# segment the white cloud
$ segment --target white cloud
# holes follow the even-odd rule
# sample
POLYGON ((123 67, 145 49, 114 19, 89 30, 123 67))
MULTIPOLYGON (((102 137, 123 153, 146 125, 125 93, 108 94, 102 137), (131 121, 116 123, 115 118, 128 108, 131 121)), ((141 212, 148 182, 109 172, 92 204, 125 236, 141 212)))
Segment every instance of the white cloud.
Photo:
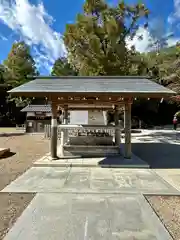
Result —
POLYGON ((5 37, 6 36, 1 35, 0 36, 0 40, 5 41, 9 40, 5 37))
POLYGON ((46 66, 51 66, 56 59, 61 56, 65 54, 66 50, 61 37, 61 34, 53 30, 51 25, 54 20, 46 11, 42 2, 37 5, 38 6, 30 4, 28 0, 16 0, 12 1, 6 0, 2 0, 4 1, 0 1, 0 20, 11 29, 15 32, 19 34, 24 41, 31 46, 34 46, 34 50, 37 55, 36 57, 37 65, 41 65, 42 64, 46 66), (40 45, 42 50, 39 51, 37 50, 40 45))
POLYGON ((174 0, 174 12, 171 14, 170 15, 168 18, 168 23, 172 24, 179 20, 180 18, 180 0, 174 0))
POLYGON ((134 45, 137 51, 141 52, 145 52, 149 50, 148 49, 149 42, 151 39, 150 32, 149 34, 148 30, 142 27, 139 27, 138 32, 137 30, 136 36, 132 39, 134 40, 127 39, 127 46, 130 47, 134 45), (139 36, 142 36, 143 39, 141 40, 138 39, 139 36))
POLYGON ((171 46, 175 46, 177 42, 179 42, 180 39, 176 38, 171 38, 167 40, 168 46, 170 47, 171 46))
MULTIPOLYGON (((142 27, 139 27, 139 28, 136 35, 133 40, 127 39, 127 45, 129 48, 134 45, 137 51, 141 52, 147 52, 151 50, 151 48, 149 46, 150 43, 154 42, 154 40, 149 31, 147 31, 149 30, 142 27), (139 38, 137 37, 142 36, 142 40, 137 39, 139 38)), ((172 37, 171 37, 167 40, 167 44, 170 48, 170 46, 174 46, 180 39, 172 37)))

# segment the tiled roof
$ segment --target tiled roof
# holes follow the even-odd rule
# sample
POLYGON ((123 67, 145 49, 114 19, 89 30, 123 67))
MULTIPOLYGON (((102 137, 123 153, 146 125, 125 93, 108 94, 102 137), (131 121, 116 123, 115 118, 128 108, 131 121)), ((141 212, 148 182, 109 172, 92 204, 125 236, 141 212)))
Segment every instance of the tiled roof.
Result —
POLYGON ((34 80, 20 86, 9 91, 9 93, 17 94, 25 94, 29 93, 33 95, 33 93, 45 93, 45 95, 63 93, 100 93, 105 94, 109 93, 114 94, 116 93, 124 95, 144 94, 149 94, 153 97, 157 94, 162 94, 162 96, 171 95, 176 94, 172 90, 168 89, 161 85, 156 83, 145 77, 117 76, 112 76, 114 77, 109 76, 91 77, 81 77, 77 76, 75 77, 69 76, 64 77, 56 77, 38 78, 34 80))
POLYGON ((45 113, 50 112, 51 112, 51 105, 28 105, 20 111, 25 112, 47 112, 45 113))

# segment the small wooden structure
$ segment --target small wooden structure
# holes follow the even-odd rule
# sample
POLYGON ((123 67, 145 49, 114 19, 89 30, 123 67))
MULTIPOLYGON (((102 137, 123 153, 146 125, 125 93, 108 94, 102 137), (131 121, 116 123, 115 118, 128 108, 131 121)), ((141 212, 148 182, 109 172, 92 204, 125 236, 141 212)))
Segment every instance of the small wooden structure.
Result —
POLYGON ((44 126, 51 123, 51 105, 28 105, 20 111, 25 112, 26 112, 26 123, 25 121, 26 131, 28 133, 33 133, 44 132, 44 126))
MULTIPOLYGON (((9 93, 17 96, 38 97, 45 97, 52 102, 51 136, 51 155, 52 159, 57 159, 57 109, 60 107, 64 112, 64 122, 61 126, 62 129, 61 134, 61 155, 66 147, 67 137, 67 128, 86 128, 83 126, 74 126, 68 125, 68 110, 70 106, 74 105, 73 109, 75 110, 77 105, 83 110, 87 104, 92 106, 92 110, 98 106, 103 110, 107 106, 110 108, 114 108, 115 112, 115 126, 111 126, 115 132, 115 146, 119 149, 120 141, 120 135, 121 131, 119 125, 118 113, 120 108, 124 105, 125 113, 124 115, 125 119, 125 141, 124 158, 131 159, 131 107, 134 98, 168 98, 176 93, 150 80, 145 77, 117 76, 82 77, 78 76, 74 77, 70 76, 62 77, 38 77, 34 80, 20 86, 9 91, 9 93)), ((108 128, 108 126, 103 126, 104 128, 108 128)))

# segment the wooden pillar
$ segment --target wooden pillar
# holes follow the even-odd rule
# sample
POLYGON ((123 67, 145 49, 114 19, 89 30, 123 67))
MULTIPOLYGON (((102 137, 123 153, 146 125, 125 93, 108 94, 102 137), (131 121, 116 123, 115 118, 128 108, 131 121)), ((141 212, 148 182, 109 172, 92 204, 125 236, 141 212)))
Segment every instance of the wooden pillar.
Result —
POLYGON ((124 157, 128 159, 132 158, 131 157, 131 106, 132 102, 128 99, 125 99, 125 116, 124 114, 125 120, 124 118, 125 126, 125 148, 124 157))
POLYGON ((115 122, 115 127, 117 127, 115 130, 115 145, 119 147, 120 147, 121 139, 121 134, 119 120, 119 111, 118 106, 115 106, 115 115, 114 116, 115 120, 114 118, 115 122))
POLYGON ((56 102, 52 102, 52 111, 51 126, 51 155, 52 159, 56 159, 58 158, 57 155, 57 111, 56 106, 57 108, 56 102))
MULTIPOLYGON (((64 129, 61 129, 61 138, 60 151, 61 157, 64 157, 64 145, 66 141, 67 143, 68 137, 68 130, 64 129)), ((62 124, 68 124, 68 107, 69 106, 65 105, 62 110, 63 110, 64 114, 63 115, 62 124)))
MULTIPOLYGON (((64 129, 61 129, 61 133, 60 144, 60 153, 61 157, 64 157, 64 129)), ((63 108, 62 110, 62 123, 60 124, 64 124, 64 117, 63 108)))
MULTIPOLYGON (((68 105, 65 105, 64 108, 64 124, 66 124, 67 126, 68 122, 68 105)), ((64 131, 64 143, 68 141, 68 131, 66 128, 64 131)))

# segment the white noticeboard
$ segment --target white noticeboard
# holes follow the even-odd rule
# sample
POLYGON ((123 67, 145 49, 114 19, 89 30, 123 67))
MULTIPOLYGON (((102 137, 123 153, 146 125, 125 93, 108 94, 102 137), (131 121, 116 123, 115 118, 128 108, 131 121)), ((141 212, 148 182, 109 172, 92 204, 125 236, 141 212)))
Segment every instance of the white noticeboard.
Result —
POLYGON ((70 124, 88 124, 88 111, 70 111, 70 124))

